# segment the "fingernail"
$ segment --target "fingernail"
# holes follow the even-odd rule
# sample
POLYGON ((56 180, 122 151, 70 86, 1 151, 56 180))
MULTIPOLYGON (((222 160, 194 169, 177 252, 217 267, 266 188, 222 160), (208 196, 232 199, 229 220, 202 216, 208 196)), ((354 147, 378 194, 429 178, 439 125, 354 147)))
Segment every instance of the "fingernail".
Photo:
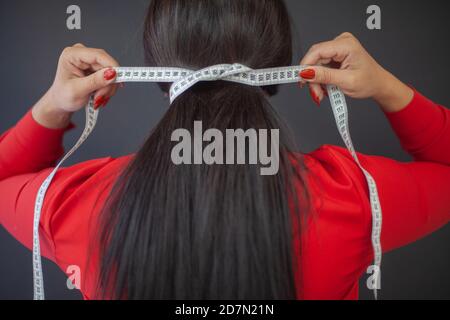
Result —
POLYGON ((303 79, 312 80, 314 79, 316 75, 315 74, 315 70, 311 69, 306 69, 302 71, 301 70, 300 75, 303 79))
POLYGON ((109 81, 114 79, 115 78, 117 74, 115 70, 113 69, 109 69, 104 72, 104 76, 105 80, 109 81))
POLYGON ((106 106, 110 100, 109 96, 108 98, 105 99, 101 106, 101 108, 107 107, 106 106))
POLYGON ((310 94, 313 100, 317 105, 319 107, 320 107, 320 103, 321 103, 320 99, 312 88, 310 88, 310 94))
POLYGON ((98 96, 94 102, 94 110, 96 110, 104 103, 105 99, 103 96, 99 96, 99 98, 98 96))

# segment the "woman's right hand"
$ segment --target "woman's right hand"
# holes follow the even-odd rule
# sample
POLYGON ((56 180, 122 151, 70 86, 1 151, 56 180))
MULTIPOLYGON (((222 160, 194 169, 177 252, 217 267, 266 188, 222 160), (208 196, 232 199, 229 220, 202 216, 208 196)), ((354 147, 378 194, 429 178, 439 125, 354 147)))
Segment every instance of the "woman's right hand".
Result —
POLYGON ((116 92, 118 85, 113 83, 116 77, 116 72, 113 68, 119 66, 118 62, 103 49, 88 48, 81 44, 77 44, 64 50, 60 57, 54 82, 50 90, 55 108, 70 112, 75 112, 83 108, 87 103, 91 95, 94 94, 95 108, 105 106, 109 100, 116 92))
POLYGON ((73 113, 78 111, 85 107, 91 95, 94 95, 94 108, 104 107, 117 90, 117 84, 115 84, 116 72, 113 68, 119 66, 118 62, 106 52, 101 49, 88 48, 81 44, 77 44, 73 46, 66 48, 60 56, 54 83, 47 92, 33 108, 33 116, 36 121, 45 127, 53 129, 64 128, 67 126, 73 113))
POLYGON ((401 110, 409 104, 413 97, 414 91, 378 64, 364 48, 358 40, 351 33, 343 33, 334 40, 313 45, 301 62, 301 65, 310 65, 310 67, 301 73, 302 78, 310 84, 310 90, 314 101, 319 105, 325 95, 325 92, 321 85, 331 84, 336 85, 347 95, 354 98, 373 98, 378 102, 384 111, 389 112, 396 112, 401 110))

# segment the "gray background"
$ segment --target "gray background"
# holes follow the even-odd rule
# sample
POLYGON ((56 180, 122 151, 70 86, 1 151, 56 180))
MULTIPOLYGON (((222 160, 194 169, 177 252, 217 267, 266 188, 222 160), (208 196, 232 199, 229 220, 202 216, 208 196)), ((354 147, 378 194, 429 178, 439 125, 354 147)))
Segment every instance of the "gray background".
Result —
MULTIPOLYGON (((1 94, 0 133, 14 125, 48 88, 52 82, 59 55, 64 47, 80 42, 88 46, 107 49, 122 65, 142 66, 141 32, 147 0, 50 1, 0 0, 0 19, 1 69, 0 90, 1 94), (82 31, 69 31, 66 27, 66 8, 71 4, 78 4, 82 10, 82 31)), ((413 85, 420 91, 437 102, 448 105, 449 99, 447 80, 449 50, 447 25, 450 2, 442 0, 414 1, 319 0, 309 1, 287 0, 295 26, 296 53, 294 63, 298 62, 304 51, 313 43, 330 39, 345 31, 354 33, 378 61, 404 81, 413 85), (366 7, 375 3, 382 7, 382 31, 371 31, 366 28, 366 7)), ((155 85, 143 84, 129 84, 112 101, 107 109, 102 112, 99 125, 91 138, 69 161, 67 165, 105 156, 120 156, 137 151, 150 129, 165 112, 167 103, 155 85), (129 112, 126 117, 124 107, 129 112)), ((383 282, 382 299, 450 299, 450 227, 448 226, 424 240, 386 255, 383 264, 383 282)), ((296 85, 285 85, 273 101, 293 128, 302 151, 309 152, 323 144, 342 144, 336 130, 329 104, 325 102, 320 109, 314 106, 306 90, 301 91, 296 85)), ((372 101, 350 100, 351 129, 358 152, 390 157, 403 161, 411 160, 403 151, 382 113, 372 101)), ((0 228, 0 299, 32 299, 31 254, 0 228)), ((51 299, 80 299, 79 293, 67 290, 63 273, 52 263, 44 262, 47 297, 51 299)), ((84 124, 84 113, 80 112, 74 119, 79 129, 68 133, 65 142, 67 148, 75 144, 84 124)), ((371 293, 361 284, 361 299, 372 298, 371 293)))

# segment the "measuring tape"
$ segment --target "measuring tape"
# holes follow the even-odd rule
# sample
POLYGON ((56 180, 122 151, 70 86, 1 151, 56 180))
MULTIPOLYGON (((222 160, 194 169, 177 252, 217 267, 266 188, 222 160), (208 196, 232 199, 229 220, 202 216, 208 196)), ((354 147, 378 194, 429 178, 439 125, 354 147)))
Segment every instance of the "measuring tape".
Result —
MULTIPOLYGON (((300 72, 309 67, 305 66, 294 66, 254 70, 240 64, 220 64, 196 71, 181 68, 121 67, 115 68, 117 74, 116 83, 135 82, 173 83, 170 90, 170 102, 172 103, 182 94, 198 82, 219 80, 233 82, 253 86, 264 86, 293 83, 297 83, 303 80, 300 76, 300 72)), ((370 194, 370 201, 372 216, 372 233, 371 237, 374 255, 374 264, 376 271, 373 277, 375 284, 379 283, 382 254, 381 242, 382 214, 376 183, 373 177, 364 169, 359 160, 350 135, 348 116, 348 110, 344 94, 337 86, 328 85, 327 89, 337 126, 344 143, 355 161, 364 174, 366 179, 370 194)), ((64 162, 85 142, 96 126, 99 110, 94 110, 94 99, 92 95, 86 108, 86 122, 84 131, 76 144, 64 157, 43 183, 38 192, 35 204, 33 230, 33 264, 34 300, 45 300, 39 232, 40 217, 46 193, 55 175, 64 162)), ((377 285, 374 289, 375 300, 377 298, 377 285)))

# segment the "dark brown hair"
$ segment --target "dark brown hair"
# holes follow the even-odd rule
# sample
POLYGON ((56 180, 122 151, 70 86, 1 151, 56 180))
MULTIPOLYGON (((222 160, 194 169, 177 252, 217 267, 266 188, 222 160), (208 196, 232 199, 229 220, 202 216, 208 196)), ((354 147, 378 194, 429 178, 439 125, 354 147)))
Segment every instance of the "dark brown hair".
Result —
MULTIPOLYGON (((293 243, 293 226, 299 226, 299 215, 296 185, 302 185, 301 174, 302 162, 298 159, 292 164, 294 148, 288 129, 269 102, 267 95, 276 94, 276 87, 259 88, 224 82, 198 83, 176 100, 116 183, 101 217, 101 266, 99 284, 103 297, 135 299, 296 299, 295 266, 293 243), (227 129, 280 129, 280 172, 274 176, 260 176, 260 165, 215 165, 175 166, 171 160, 171 135, 174 130, 182 128, 193 131, 194 121, 202 121, 204 129, 215 128, 223 132, 227 129)), ((149 7, 144 32, 145 57, 149 66, 180 67, 196 70, 220 63, 241 63, 254 69, 290 65, 292 58, 292 43, 289 16, 282 0, 152 0, 149 7)), ((161 83, 161 88, 168 93, 169 87, 161 83)))

